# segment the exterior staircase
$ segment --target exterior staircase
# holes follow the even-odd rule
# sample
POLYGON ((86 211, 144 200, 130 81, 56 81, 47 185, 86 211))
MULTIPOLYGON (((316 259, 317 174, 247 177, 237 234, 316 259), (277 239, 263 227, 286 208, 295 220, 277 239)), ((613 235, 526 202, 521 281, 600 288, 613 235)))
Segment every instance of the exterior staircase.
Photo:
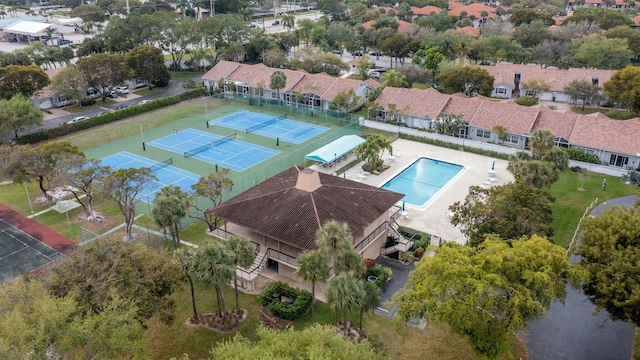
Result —
POLYGON ((398 231, 399 225, 393 218, 388 224, 389 235, 396 239, 396 244, 393 246, 381 249, 380 254, 384 255, 395 252, 407 252, 412 247, 414 242, 411 240, 406 238, 398 231))
POLYGON ((266 253, 257 253, 253 263, 248 269, 243 268, 239 266, 236 269, 236 273, 239 279, 247 281, 253 281, 261 272, 263 270, 266 263, 266 253))

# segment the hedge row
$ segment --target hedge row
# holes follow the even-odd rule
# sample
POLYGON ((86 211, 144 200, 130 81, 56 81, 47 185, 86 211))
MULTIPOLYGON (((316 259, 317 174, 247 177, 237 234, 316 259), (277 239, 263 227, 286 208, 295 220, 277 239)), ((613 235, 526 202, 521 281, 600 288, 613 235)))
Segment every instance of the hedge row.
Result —
POLYGON ((31 134, 21 136, 15 139, 18 144, 30 144, 52 139, 97 126, 109 123, 157 109, 175 104, 204 95, 204 88, 200 87, 177 95, 157 99, 144 104, 136 105, 123 109, 106 113, 102 115, 91 118, 87 120, 70 124, 63 123, 58 128, 43 129, 31 134))
POLYGON ((312 295, 308 292, 304 290, 294 288, 283 282, 275 282, 268 285, 259 296, 258 299, 262 306, 267 306, 273 315, 286 320, 295 320, 301 317, 305 313, 312 303, 312 295), (293 303, 290 304, 279 299, 273 299, 273 293, 279 293, 281 297, 288 297, 294 299, 293 303))
POLYGON ((601 162, 598 156, 594 154, 591 154, 587 153, 583 150, 575 148, 565 148, 568 153, 571 160, 579 161, 596 164, 601 164, 601 162))
MULTIPOLYGON (((400 132, 399 137, 403 139, 414 141, 451 149, 459 150, 461 147, 459 144, 451 143, 445 141, 407 134, 400 132)), ((470 147, 464 147, 464 151, 481 155, 502 159, 509 160, 510 156, 511 155, 498 152, 491 150, 487 150, 473 147, 469 146, 470 147)))

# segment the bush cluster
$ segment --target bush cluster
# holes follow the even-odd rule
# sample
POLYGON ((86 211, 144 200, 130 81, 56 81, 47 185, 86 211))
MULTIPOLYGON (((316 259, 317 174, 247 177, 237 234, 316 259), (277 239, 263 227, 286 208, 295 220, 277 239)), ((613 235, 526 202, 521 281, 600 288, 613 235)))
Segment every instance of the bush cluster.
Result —
POLYGON ((366 270, 362 278, 366 281, 369 276, 375 276, 378 278, 375 282, 378 287, 382 288, 392 276, 392 272, 391 268, 383 266, 379 264, 376 264, 366 270))
POLYGON ((63 123, 59 127, 50 129, 42 129, 34 133, 18 137, 15 141, 19 144, 30 144, 52 139, 97 126, 109 123, 150 111, 175 104, 204 95, 204 91, 202 87, 201 87, 176 95, 155 100, 144 104, 132 106, 128 108, 115 111, 91 118, 87 120, 70 124, 63 123))
POLYGON ((587 153, 583 150, 575 148, 566 148, 567 151, 571 160, 579 161, 596 164, 601 164, 601 162, 597 155, 587 153))
MULTIPOLYGON (((432 139, 424 137, 400 133, 398 138, 424 143, 441 147, 459 150, 461 145, 440 140, 432 139)), ((510 155, 490 150, 488 150, 472 147, 465 147, 464 150, 468 152, 491 157, 496 158, 508 160, 510 155)))
POLYGON ((527 96, 521 96, 514 100, 515 103, 520 105, 523 106, 532 106, 538 104, 538 99, 533 97, 527 96))
POLYGON ((638 115, 632 112, 618 109, 612 109, 607 111, 603 114, 610 118, 620 120, 625 120, 633 118, 637 116, 638 115))
POLYGON ((259 296, 258 299, 262 306, 267 306, 273 315, 286 320, 295 320, 299 318, 305 313, 312 303, 312 295, 307 291, 291 287, 287 284, 282 282, 275 282, 268 285, 259 296), (288 297, 294 299, 293 303, 289 304, 283 301, 278 301, 278 299, 273 299, 272 294, 279 293, 281 297, 288 297))

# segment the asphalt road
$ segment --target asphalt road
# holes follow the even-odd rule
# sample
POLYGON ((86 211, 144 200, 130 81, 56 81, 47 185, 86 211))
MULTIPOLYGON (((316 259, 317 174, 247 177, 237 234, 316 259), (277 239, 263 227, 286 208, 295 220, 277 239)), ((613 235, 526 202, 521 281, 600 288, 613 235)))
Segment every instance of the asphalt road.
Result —
MULTIPOLYGON (((523 333, 530 360, 545 360, 549 359, 560 360, 566 359, 593 360, 631 360, 635 329, 631 323, 611 320, 606 310, 595 312, 596 308, 582 291, 574 289, 568 286, 565 303, 554 302, 548 311, 545 319, 532 322, 523 333)), ((608 201, 596 207, 591 214, 596 216, 601 215, 603 210, 612 206, 632 206, 637 196, 627 196, 608 201)), ((579 262, 579 257, 574 255, 570 258, 572 263, 579 262)))

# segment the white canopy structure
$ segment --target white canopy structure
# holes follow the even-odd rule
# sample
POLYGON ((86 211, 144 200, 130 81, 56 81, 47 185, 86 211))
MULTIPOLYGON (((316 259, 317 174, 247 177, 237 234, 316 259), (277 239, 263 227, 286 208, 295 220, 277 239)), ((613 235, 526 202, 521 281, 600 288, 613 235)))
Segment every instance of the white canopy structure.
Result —
POLYGON ((61 25, 70 27, 74 27, 82 25, 84 23, 83 19, 78 17, 77 17, 72 18, 58 19, 53 19, 54 23, 61 25))
POLYGON ((5 28, 4 27, 4 32, 11 34, 31 36, 32 37, 40 37, 45 35, 45 30, 51 26, 51 24, 38 22, 30 21, 23 20, 15 23, 5 28))
POLYGON ((305 158, 314 161, 322 163, 330 163, 353 150, 359 145, 365 142, 366 140, 356 135, 345 135, 322 147, 306 155, 305 158))

